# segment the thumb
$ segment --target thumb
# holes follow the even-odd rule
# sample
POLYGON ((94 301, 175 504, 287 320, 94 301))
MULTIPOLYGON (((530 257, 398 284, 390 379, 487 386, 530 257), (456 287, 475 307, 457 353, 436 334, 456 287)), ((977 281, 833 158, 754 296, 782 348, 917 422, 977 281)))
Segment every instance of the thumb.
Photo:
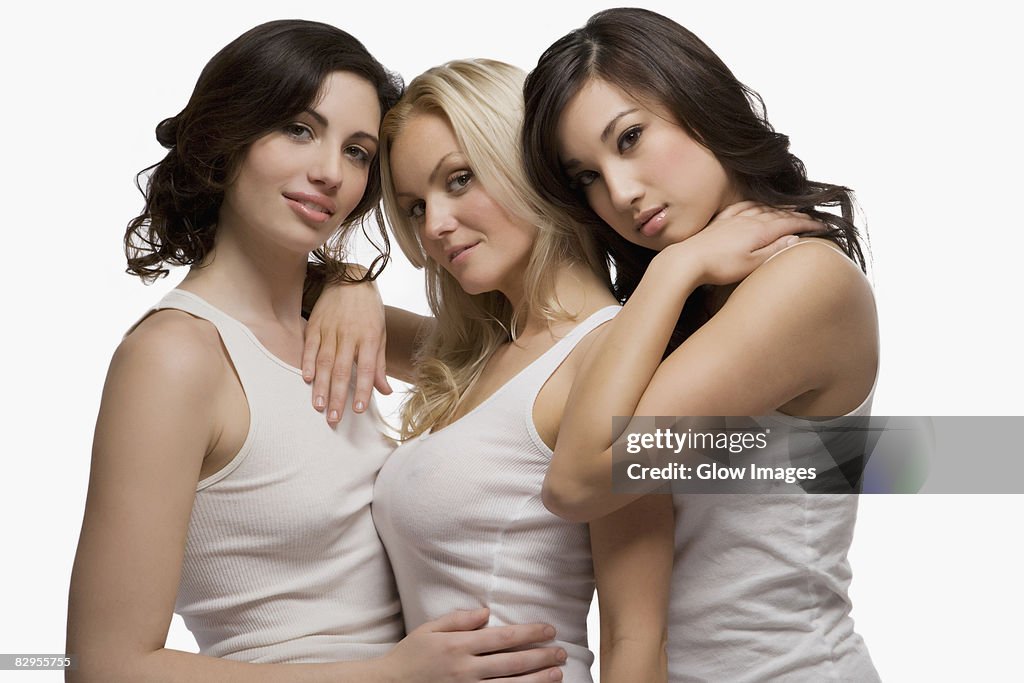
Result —
POLYGON ((386 370, 386 358, 384 345, 378 351, 377 363, 375 373, 374 385, 381 394, 386 395, 393 393, 393 389, 388 382, 386 370))
POLYGON ((433 632, 470 631, 486 625, 489 615, 489 608, 480 608, 473 610, 457 610, 425 624, 421 627, 433 632))

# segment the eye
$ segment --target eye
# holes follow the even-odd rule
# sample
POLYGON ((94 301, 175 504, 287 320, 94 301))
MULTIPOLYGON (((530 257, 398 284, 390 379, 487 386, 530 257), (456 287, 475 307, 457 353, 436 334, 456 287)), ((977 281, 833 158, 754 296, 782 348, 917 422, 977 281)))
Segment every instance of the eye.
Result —
POLYGON ((408 216, 414 220, 420 220, 425 214, 425 203, 422 201, 417 201, 407 209, 408 216))
POLYGON ((598 179, 598 174, 593 171, 583 171, 572 177, 569 184, 571 189, 576 190, 585 189, 598 179))
POLYGON ((310 140, 313 136, 312 130, 304 124, 298 123, 289 123, 282 128, 283 132, 290 137, 299 140, 310 140))
POLYGON ((620 153, 624 152, 636 145, 639 141, 642 134, 642 127, 638 125, 627 129, 620 135, 617 141, 617 148, 620 153))
POLYGON ((461 190, 468 186, 473 177, 472 171, 462 170, 454 173, 446 180, 447 189, 452 192, 456 192, 461 190))
POLYGON ((357 145, 350 145, 345 148, 344 153, 350 158, 359 163, 364 165, 369 163, 373 155, 365 149, 357 145))

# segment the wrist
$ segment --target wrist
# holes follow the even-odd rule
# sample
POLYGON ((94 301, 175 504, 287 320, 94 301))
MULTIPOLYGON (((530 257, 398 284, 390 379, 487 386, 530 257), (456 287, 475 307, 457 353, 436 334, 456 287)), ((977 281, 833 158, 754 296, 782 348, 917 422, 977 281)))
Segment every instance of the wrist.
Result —
POLYGON ((679 297, 680 307, 692 292, 707 280, 706 270, 703 263, 693 257, 692 250, 688 250, 682 242, 668 246, 656 255, 642 279, 647 282, 649 275, 652 283, 664 292, 673 294, 679 297))
POLYGON ((339 668, 338 673, 338 681, 359 680, 368 683, 400 683, 400 677, 392 657, 393 649, 386 654, 376 658, 359 662, 338 662, 342 666, 356 664, 360 665, 360 669, 357 673, 358 679, 352 676, 351 669, 339 668))

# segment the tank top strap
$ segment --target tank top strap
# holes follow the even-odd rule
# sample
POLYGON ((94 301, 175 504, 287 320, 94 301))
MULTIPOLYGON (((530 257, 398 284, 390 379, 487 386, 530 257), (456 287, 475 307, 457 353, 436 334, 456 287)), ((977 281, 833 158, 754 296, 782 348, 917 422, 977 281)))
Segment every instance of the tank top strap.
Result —
POLYGON ((618 305, 611 305, 598 310, 583 320, 528 367, 525 372, 527 376, 521 386, 521 390, 529 396, 534 397, 555 371, 575 348, 584 337, 599 326, 615 317, 622 308, 618 305))
POLYGON ((259 341, 248 327, 194 293, 175 288, 169 292, 132 326, 126 334, 130 333, 146 317, 156 311, 168 309, 180 310, 207 321, 215 326, 238 376, 250 405, 250 411, 254 410, 257 397, 273 397, 282 380, 289 382, 292 378, 287 377, 288 373, 298 375, 301 382, 301 371, 286 364, 268 351, 259 341))

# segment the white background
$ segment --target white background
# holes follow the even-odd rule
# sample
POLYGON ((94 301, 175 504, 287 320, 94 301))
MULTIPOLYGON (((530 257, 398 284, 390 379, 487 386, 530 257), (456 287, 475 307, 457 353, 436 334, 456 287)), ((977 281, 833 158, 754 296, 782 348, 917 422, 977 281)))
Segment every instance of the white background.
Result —
MULTIPOLYGON (((0 140, 5 264, 1 270, 4 312, 0 503, 3 532, 0 591, 0 652, 53 653, 63 652, 67 586, 84 503, 92 430, 107 362, 123 331, 183 275, 179 272, 149 289, 123 273, 122 237, 125 224, 142 207, 132 177, 163 155, 152 134, 156 123, 182 108, 203 65, 218 49, 252 25, 276 18, 299 17, 335 23, 360 38, 379 59, 409 80, 424 69, 452 58, 492 57, 530 68, 545 47, 606 4, 425 2, 412 5, 385 1, 299 5, 254 1, 228 9, 210 1, 120 5, 47 3, 7 4, 0 21, 4 100, 0 140)), ((867 216, 883 341, 883 365, 875 405, 877 415, 1023 415, 1020 304, 1021 218, 1011 198, 1020 194, 1022 147, 1016 94, 1022 61, 1016 23, 999 2, 962 3, 955 9, 819 2, 734 4, 647 2, 692 29, 723 57, 738 77, 763 95, 775 128, 788 134, 812 177, 854 187, 867 216)), ((855 619, 885 680, 999 680, 1019 675, 1022 599, 1019 524, 1024 496, 880 496, 864 498, 853 550, 855 619)), ((421 279, 398 254, 380 284, 387 302, 423 310, 421 279)), ((59 674, 0 672, 0 680, 57 681, 59 674)), ((191 649, 191 637, 176 618, 170 645, 191 649)))

